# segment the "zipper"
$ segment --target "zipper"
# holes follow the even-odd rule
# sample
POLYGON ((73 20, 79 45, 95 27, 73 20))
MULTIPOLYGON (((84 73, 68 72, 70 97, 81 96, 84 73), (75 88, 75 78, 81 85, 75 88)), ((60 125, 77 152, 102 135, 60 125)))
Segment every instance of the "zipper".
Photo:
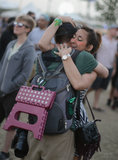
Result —
POLYGON ((2 81, 1 90, 2 90, 3 85, 4 87, 4 82, 6 81, 4 81, 7 71, 9 62, 11 58, 11 56, 9 60, 9 57, 11 53, 12 49, 11 47, 8 52, 7 50, 8 53, 6 55, 7 62, 6 67, 2 81))
POLYGON ((69 90, 70 84, 67 84, 66 88, 69 93, 69 90))
POLYGON ((3 85, 4 87, 4 84, 5 80, 4 82, 5 78, 7 72, 9 61, 7 61, 7 63, 6 67, 2 81, 1 90, 2 90, 3 85))

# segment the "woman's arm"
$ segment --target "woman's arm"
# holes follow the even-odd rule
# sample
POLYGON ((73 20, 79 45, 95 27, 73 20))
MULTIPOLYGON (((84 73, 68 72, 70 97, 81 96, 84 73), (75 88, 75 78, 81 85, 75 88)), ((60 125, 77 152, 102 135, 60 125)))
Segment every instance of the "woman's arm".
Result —
POLYGON ((92 85, 95 80, 97 76, 96 72, 93 72, 88 74, 88 73, 81 75, 80 73, 73 62, 71 58, 69 58, 65 61, 63 61, 64 68, 67 76, 70 82, 75 90, 82 90, 88 88, 92 85))
POLYGON ((96 68, 94 70, 97 74, 99 76, 105 78, 107 78, 109 73, 107 68, 103 66, 99 61, 98 64, 96 68))
MULTIPOLYGON (((69 80, 75 90, 82 90, 90 87, 94 81, 96 79, 97 75, 95 72, 93 72, 89 74, 85 74, 81 75, 73 61, 71 57, 69 57, 65 60, 63 60, 64 69, 69 80)), ((71 52, 71 48, 67 48, 66 44, 65 46, 60 45, 62 46, 58 46, 58 50, 60 51, 55 53, 58 55, 62 58, 64 56, 62 55, 66 55, 71 52)))
MULTIPOLYGON (((54 20, 51 25, 48 27, 40 40, 38 45, 39 45, 40 50, 45 51, 51 50, 56 46, 52 43, 51 42, 51 41, 59 27, 59 25, 55 25, 56 22, 54 20)), ((63 16, 56 18, 59 19, 63 22, 69 22, 73 25, 75 26, 74 22, 73 22, 72 18, 66 16, 63 16)))

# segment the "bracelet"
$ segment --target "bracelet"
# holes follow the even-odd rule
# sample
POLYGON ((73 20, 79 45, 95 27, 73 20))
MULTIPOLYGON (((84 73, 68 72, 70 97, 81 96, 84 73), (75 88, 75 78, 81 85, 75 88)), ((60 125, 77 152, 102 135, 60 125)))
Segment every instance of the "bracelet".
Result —
POLYGON ((55 22, 55 26, 61 26, 62 24, 62 20, 58 18, 57 18, 53 21, 55 22))

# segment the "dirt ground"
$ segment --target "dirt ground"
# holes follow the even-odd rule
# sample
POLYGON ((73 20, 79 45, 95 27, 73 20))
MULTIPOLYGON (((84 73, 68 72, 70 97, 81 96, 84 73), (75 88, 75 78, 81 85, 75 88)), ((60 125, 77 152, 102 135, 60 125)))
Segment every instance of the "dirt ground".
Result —
MULTIPOLYGON (((116 111, 111 110, 111 108, 107 106, 106 107, 106 102, 109 94, 110 86, 109 86, 108 90, 104 92, 103 93, 100 100, 100 108, 101 106, 104 110, 104 112, 102 112, 94 111, 95 115, 97 119, 101 119, 102 121, 97 123, 101 134, 102 139, 101 140, 101 147, 102 151, 100 152, 96 152, 92 160, 118 160, 118 109, 114 110, 116 111)), ((3 144, 5 135, 5 131, 1 128, 3 127, 1 125, 0 132, 0 151, 2 148, 3 144)), ((13 151, 12 149, 10 150, 11 160, 21 160, 18 158, 14 157, 13 151)), ((93 95, 93 91, 92 93, 89 93, 88 98, 91 104, 92 104, 93 95)), ((91 115, 86 105, 87 112, 89 116, 89 119, 91 119, 91 115)))

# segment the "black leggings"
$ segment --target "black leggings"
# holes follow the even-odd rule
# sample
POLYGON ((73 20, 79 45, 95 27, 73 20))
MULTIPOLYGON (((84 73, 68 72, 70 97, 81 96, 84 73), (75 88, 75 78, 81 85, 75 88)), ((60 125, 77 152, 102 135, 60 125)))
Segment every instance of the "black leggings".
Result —
POLYGON ((5 117, 5 112, 3 108, 1 101, 0 104, 0 124, 1 124, 5 117))
POLYGON ((18 91, 15 91, 11 93, 6 95, 7 96, 1 97, 0 98, 0 123, 6 118, 7 118, 13 107, 16 102, 15 99, 18 91))

